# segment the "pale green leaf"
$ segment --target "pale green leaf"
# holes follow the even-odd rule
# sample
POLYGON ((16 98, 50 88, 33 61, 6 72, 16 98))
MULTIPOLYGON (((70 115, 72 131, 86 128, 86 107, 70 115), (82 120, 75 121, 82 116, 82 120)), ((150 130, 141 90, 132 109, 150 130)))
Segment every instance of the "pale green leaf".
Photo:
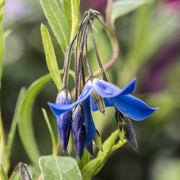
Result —
POLYGON ((41 32, 43 43, 45 53, 46 57, 46 62, 50 73, 53 80, 55 84, 59 91, 62 87, 62 82, 61 78, 59 74, 59 71, 57 62, 56 57, 50 35, 46 27, 42 24, 41 27, 41 32))
POLYGON ((75 160, 76 159, 74 159, 70 157, 64 157, 49 155, 51 156, 44 156, 40 157, 39 162, 40 168, 43 176, 43 180, 77 180, 81 180, 81 174, 79 170, 78 166, 75 160))
POLYGON ((19 94, 18 99, 17 101, 15 110, 11 126, 8 136, 8 139, 6 147, 6 151, 8 159, 10 158, 12 148, 13 142, 15 136, 16 128, 18 121, 18 117, 20 102, 21 102, 23 97, 24 97, 26 91, 25 88, 22 88, 19 94))
POLYGON ((38 166, 39 151, 38 149, 35 138, 33 129, 32 120, 32 111, 34 102, 36 97, 39 92, 44 86, 51 78, 51 76, 49 75, 45 75, 34 82, 28 89, 24 97, 20 103, 20 107, 18 115, 19 120, 18 125, 19 132, 21 140, 28 155, 30 159, 37 168, 38 166))
POLYGON ((134 10, 144 4, 149 3, 153 0, 117 0, 119 1, 115 1, 112 6, 111 19, 112 23, 114 23, 117 18, 126 14, 134 10))
POLYGON ((0 8, 4 6, 5 2, 5 0, 0 0, 0 8))
POLYGON ((72 26, 72 17, 71 4, 71 0, 62 0, 62 4, 64 11, 64 13, 66 17, 70 30, 71 30, 72 26))
POLYGON ((78 28, 79 24, 79 10, 80 0, 62 0, 62 4, 64 9, 64 12, 70 28, 71 32, 71 40, 72 40, 78 28))
POLYGON ((58 4, 56 0, 41 0, 41 4, 43 8, 43 10, 48 21, 53 31, 53 32, 57 39, 61 47, 63 52, 65 53, 67 47, 70 41, 70 31, 67 20, 66 19, 63 11, 58 4))
POLYGON ((3 180, 8 180, 8 177, 3 168, 1 164, 0 167, 0 179, 3 180))
POLYGON ((71 34, 71 38, 72 40, 77 30, 77 28, 79 24, 79 8, 80 0, 71 0, 71 7, 72 5, 71 9, 72 13, 71 12, 72 16, 72 25, 71 34))
POLYGON ((3 61, 4 49, 4 36, 2 24, 1 19, 0 21, 0 90, 1 88, 1 84, 2 70, 3 61))

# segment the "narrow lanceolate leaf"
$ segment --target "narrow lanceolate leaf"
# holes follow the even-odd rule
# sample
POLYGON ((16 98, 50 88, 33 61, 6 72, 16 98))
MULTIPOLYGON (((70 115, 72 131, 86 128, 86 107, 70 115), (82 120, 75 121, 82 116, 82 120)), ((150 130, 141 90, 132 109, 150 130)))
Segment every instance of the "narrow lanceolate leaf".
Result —
POLYGON ((137 143, 135 131, 132 123, 130 119, 131 118, 129 118, 126 116, 124 116, 125 126, 125 138, 126 138, 128 142, 135 151, 137 152, 139 151, 138 149, 138 145, 137 143))
POLYGON ((57 62, 56 57, 50 35, 46 27, 42 24, 41 27, 41 32, 43 44, 46 57, 46 62, 50 73, 53 80, 55 84, 59 91, 62 87, 62 81, 59 74, 59 71, 57 62))
POLYGON ((3 180, 8 180, 8 177, 3 168, 1 164, 0 167, 0 179, 3 180))
POLYGON ((3 62, 2 64, 3 60, 4 48, 4 36, 2 24, 1 17, 2 19, 1 15, 2 17, 1 13, 2 13, 0 8, 0 90, 1 88, 1 84, 2 70, 2 66, 3 62))
POLYGON ((42 109, 43 115, 45 119, 46 123, 48 127, 51 138, 53 150, 53 153, 56 153, 56 141, 54 133, 51 125, 46 111, 45 109, 42 109))
POLYGON ((28 89, 21 102, 20 103, 20 108, 18 112, 18 119, 19 117, 18 127, 21 140, 28 155, 33 164, 37 167, 38 167, 39 150, 38 149, 34 134, 32 122, 32 111, 34 102, 38 93, 51 78, 51 76, 49 75, 45 75, 47 76, 44 76, 35 81, 28 89))
POLYGON ((78 180, 82 180, 81 174, 75 159, 74 159, 70 157, 62 157, 50 155, 51 156, 44 156, 40 157, 39 162, 39 163, 43 178, 43 180, 78 180))
POLYGON ((64 13, 66 17, 66 19, 68 23, 70 30, 71 32, 72 24, 72 15, 71 4, 71 0, 62 0, 62 4, 64 11, 64 13))
POLYGON ((111 20, 113 24, 117 18, 126 14, 134 10, 142 5, 147 3, 151 3, 153 1, 151 0, 117 0, 119 1, 115 1, 112 6, 111 20))
POLYGON ((20 103, 22 100, 24 96, 26 91, 25 88, 22 88, 19 94, 18 100, 17 101, 15 110, 11 126, 8 136, 7 146, 6 147, 6 151, 8 159, 9 159, 11 154, 13 142, 15 137, 16 128, 18 121, 18 114, 20 103))
POLYGON ((60 44, 62 50, 65 54, 65 52, 70 40, 70 31, 67 20, 66 19, 64 13, 60 7, 59 6, 56 0, 41 0, 41 4, 46 17, 47 18, 50 25, 53 31, 53 32, 57 39, 59 44, 60 44))
POLYGON ((71 39, 74 37, 75 33, 77 30, 77 28, 79 24, 79 8, 80 0, 71 0, 71 8, 72 14, 71 12, 72 18, 72 24, 71 35, 71 39))
POLYGON ((64 8, 64 13, 65 15, 70 28, 71 34, 71 41, 74 36, 77 30, 79 23, 79 8, 80 0, 62 0, 63 10, 64 8))

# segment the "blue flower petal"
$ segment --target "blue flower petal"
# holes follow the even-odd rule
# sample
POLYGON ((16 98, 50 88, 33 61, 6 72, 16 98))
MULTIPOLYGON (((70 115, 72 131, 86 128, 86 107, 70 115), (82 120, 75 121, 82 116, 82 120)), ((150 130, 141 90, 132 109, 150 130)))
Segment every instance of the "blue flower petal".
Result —
POLYGON ((73 109, 75 106, 82 102, 86 99, 87 99, 90 94, 91 93, 93 89, 91 81, 88 81, 88 82, 85 86, 81 94, 77 100, 77 101, 71 104, 67 105, 61 105, 63 104, 59 105, 61 104, 51 103, 49 102, 48 104, 55 115, 58 116, 73 109))
POLYGON ((50 107, 52 111, 56 116, 60 116, 60 115, 73 109, 77 104, 76 102, 72 104, 66 105, 62 105, 54 103, 50 103, 50 101, 48 104, 50 107))
POLYGON ((129 95, 120 95, 113 98, 112 99, 114 106, 120 111, 126 115, 130 117, 135 120, 142 120, 146 118, 152 114, 153 112, 157 110, 157 108, 153 108, 149 107, 149 106, 139 99, 133 96, 129 95))
POLYGON ((112 103, 110 98, 104 98, 105 106, 106 107, 113 107, 114 106, 113 103, 112 103))
POLYGON ((116 86, 108 82, 101 80, 97 78, 94 78, 93 81, 93 85, 95 89, 98 93, 100 96, 105 97, 112 97, 116 96, 121 93, 122 90, 120 89, 116 86))
POLYGON ((102 96, 102 97, 109 98, 122 94, 120 95, 125 95, 133 93, 135 91, 136 83, 136 78, 135 78, 125 86, 122 90, 116 86, 108 82, 101 80, 97 78, 94 78, 93 80, 93 84, 95 88, 95 89, 98 93, 98 94, 102 96))
POLYGON ((85 147, 87 147, 95 137, 96 133, 96 129, 92 118, 90 107, 90 101, 88 97, 84 102, 83 100, 83 106, 85 121, 86 136, 86 140, 84 146, 85 147))
POLYGON ((80 103, 86 99, 87 99, 87 98, 91 93, 93 89, 92 82, 89 80, 86 84, 83 90, 78 98, 76 102, 79 104, 80 103))
POLYGON ((136 78, 133 78, 122 90, 121 95, 127 95, 133 93, 134 93, 136 86, 136 78))

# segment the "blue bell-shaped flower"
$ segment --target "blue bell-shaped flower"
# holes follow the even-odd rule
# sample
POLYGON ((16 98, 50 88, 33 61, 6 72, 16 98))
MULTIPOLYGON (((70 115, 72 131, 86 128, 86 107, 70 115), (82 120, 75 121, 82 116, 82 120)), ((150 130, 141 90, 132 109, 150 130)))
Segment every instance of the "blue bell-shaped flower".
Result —
MULTIPOLYGON (((67 148, 68 143, 69 139, 69 135, 71 126, 72 115, 72 111, 67 111, 69 112, 64 113, 59 116, 55 116, 57 117, 57 123, 60 136, 62 147, 64 152, 67 148)), ((72 104, 72 98, 70 92, 66 89, 61 89, 58 94, 56 100, 56 104, 63 105, 67 105, 72 104)))

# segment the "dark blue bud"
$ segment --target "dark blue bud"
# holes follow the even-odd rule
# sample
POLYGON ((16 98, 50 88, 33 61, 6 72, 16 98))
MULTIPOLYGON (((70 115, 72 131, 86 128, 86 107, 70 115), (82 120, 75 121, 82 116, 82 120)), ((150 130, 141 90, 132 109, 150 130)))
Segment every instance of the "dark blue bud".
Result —
POLYGON ((73 112, 72 117, 72 127, 73 137, 76 149, 77 154, 79 158, 80 160, 81 158, 83 153, 84 145, 86 139, 85 124, 84 114, 83 110, 83 106, 80 104, 76 106, 73 112))
POLYGON ((132 148, 137 152, 139 152, 138 145, 136 138, 136 134, 132 123, 130 119, 129 117, 128 119, 128 117, 124 115, 125 126, 125 130, 126 134, 125 132, 125 137, 132 148))
MULTIPOLYGON (((61 142, 61 144, 64 152, 67 148, 68 143, 69 139, 69 135, 71 126, 72 115, 72 111, 71 111, 64 113, 59 116, 55 116, 57 117, 57 123, 60 136, 61 142)), ((72 104, 72 100, 71 95, 67 89, 64 89, 60 90, 57 96, 56 100, 56 104, 64 104, 62 105, 68 104, 72 104)))

